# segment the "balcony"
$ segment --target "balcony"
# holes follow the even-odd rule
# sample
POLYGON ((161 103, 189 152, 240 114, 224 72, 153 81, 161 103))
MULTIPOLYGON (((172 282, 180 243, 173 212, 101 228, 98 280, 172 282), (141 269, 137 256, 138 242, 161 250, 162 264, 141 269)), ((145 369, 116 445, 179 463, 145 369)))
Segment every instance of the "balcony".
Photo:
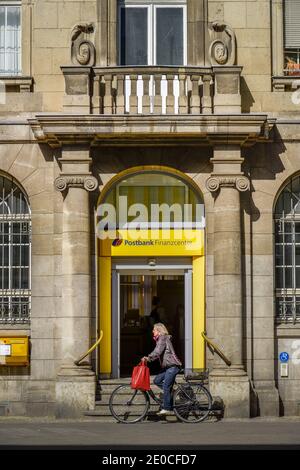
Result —
POLYGON ((46 143, 53 148, 77 144, 90 146, 94 148, 112 146, 197 146, 209 147, 217 145, 227 145, 250 146, 256 143, 269 141, 275 119, 269 119, 266 114, 241 114, 240 76, 242 68, 238 66, 184 67, 111 67, 61 66, 65 81, 65 91, 62 113, 39 113, 33 118, 28 119, 34 138, 41 143, 46 143))
POLYGON ((225 66, 203 67, 174 67, 150 66, 116 67, 61 66, 65 81, 64 111, 69 112, 103 115, 192 115, 222 113, 241 113, 240 80, 241 67, 225 66))

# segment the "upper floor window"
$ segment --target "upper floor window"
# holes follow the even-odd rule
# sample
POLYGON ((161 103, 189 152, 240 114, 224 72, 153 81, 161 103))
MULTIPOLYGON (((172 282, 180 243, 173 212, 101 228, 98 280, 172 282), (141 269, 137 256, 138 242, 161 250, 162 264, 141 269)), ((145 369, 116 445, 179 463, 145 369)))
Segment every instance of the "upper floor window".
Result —
POLYGON ((280 194, 275 207, 275 244, 276 266, 276 313, 277 321, 282 322, 300 322, 300 175, 291 179, 280 194))
POLYGON ((5 75, 16 75, 21 73, 21 7, 20 2, 10 2, 8 1, 4 2, 0 1, 0 74, 5 75))
POLYGON ((286 75, 300 75, 300 0, 284 0, 284 70, 286 75))
POLYGON ((21 189, 13 179, 0 174, 0 323, 25 323, 29 321, 30 315, 30 262, 31 240, 31 218, 29 206, 26 197, 21 189))
POLYGON ((162 65, 169 66, 184 65, 186 62, 186 0, 175 0, 171 1, 165 0, 120 0, 119 5, 119 61, 121 65, 162 65))

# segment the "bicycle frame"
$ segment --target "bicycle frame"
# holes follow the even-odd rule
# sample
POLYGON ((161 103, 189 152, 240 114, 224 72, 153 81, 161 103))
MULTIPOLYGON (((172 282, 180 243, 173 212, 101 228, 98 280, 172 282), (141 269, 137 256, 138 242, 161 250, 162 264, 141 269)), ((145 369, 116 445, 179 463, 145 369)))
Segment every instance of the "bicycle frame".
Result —
MULTIPOLYGON (((147 397, 150 402, 149 397, 153 399, 157 404, 161 404, 161 400, 155 395, 152 389, 145 391, 147 397)), ((134 398, 135 398, 138 391, 138 390, 139 389, 135 390, 129 401, 125 404, 130 405, 131 405, 134 398)))
MULTIPOLYGON (((185 389, 185 385, 190 385, 189 381, 185 380, 185 384, 182 385, 175 382, 174 385, 178 385, 177 386, 185 396, 192 404, 198 403, 196 399, 192 399, 186 392, 185 389)), ((156 396, 151 387, 150 390, 145 391, 148 398, 151 397, 156 403, 160 405, 162 402, 162 400, 156 396)), ((136 390, 131 399, 131 400, 126 403, 130 405, 132 400, 133 400, 136 395, 137 391, 136 390)), ((199 382, 194 384, 205 388, 203 384, 199 382)), ((172 390, 172 395, 174 392, 174 390, 172 390)), ((176 408, 176 405, 174 405, 174 408, 176 408)))

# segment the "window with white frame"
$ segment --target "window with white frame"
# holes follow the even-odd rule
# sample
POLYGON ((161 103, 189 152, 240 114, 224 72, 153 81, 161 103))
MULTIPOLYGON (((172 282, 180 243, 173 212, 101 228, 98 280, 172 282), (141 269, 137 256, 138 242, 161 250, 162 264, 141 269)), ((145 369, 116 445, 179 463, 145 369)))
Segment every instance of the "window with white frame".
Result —
POLYGON ((186 64, 186 0, 138 0, 119 0, 119 61, 120 65, 134 66, 143 65, 154 65, 177 66, 186 64))
POLYGON ((0 174, 0 323, 6 323, 10 324, 19 323, 28 323, 30 319, 30 269, 31 247, 31 218, 30 209, 26 197, 20 187, 13 179, 0 174))
POLYGON ((284 71, 286 75, 300 75, 300 0, 284 0, 284 71))
POLYGON ((0 75, 17 75, 21 73, 21 2, 0 1, 0 75))

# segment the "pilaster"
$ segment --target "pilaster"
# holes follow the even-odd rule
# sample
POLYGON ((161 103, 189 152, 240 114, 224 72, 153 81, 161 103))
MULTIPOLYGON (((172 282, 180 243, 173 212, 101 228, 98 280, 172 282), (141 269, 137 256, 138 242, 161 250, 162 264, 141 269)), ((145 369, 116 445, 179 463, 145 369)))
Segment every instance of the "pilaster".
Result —
POLYGON ((95 373, 91 371, 90 365, 83 367, 74 365, 74 361, 90 347, 90 308, 91 290, 90 257, 90 228, 89 205, 89 192, 98 188, 98 180, 91 175, 90 166, 89 150, 88 146, 63 146, 60 162, 62 171, 55 181, 55 188, 63 194, 62 253, 62 299, 61 312, 59 320, 60 325, 62 360, 56 383, 56 414, 58 418, 80 416, 83 410, 90 410, 94 408, 95 394, 95 373))
POLYGON ((232 363, 229 368, 217 354, 214 358, 214 366, 210 376, 211 391, 213 395, 221 396, 225 405, 225 417, 250 417, 250 384, 243 363, 243 315, 242 292, 241 247, 241 218, 240 193, 249 190, 250 185, 248 180, 241 171, 242 162, 240 146, 216 146, 214 150, 214 157, 211 161, 214 165, 214 170, 207 182, 207 188, 215 195, 214 212, 214 292, 215 326, 215 340, 232 363))

